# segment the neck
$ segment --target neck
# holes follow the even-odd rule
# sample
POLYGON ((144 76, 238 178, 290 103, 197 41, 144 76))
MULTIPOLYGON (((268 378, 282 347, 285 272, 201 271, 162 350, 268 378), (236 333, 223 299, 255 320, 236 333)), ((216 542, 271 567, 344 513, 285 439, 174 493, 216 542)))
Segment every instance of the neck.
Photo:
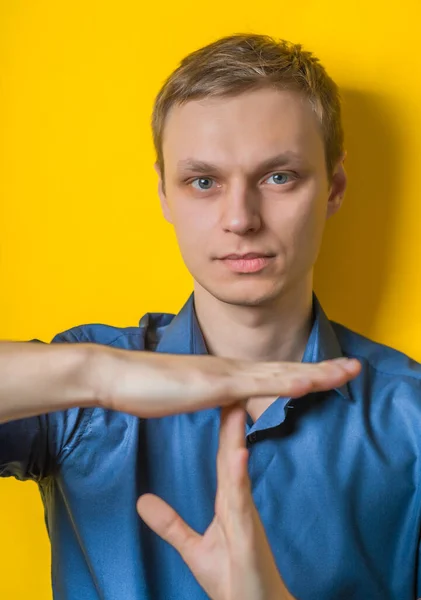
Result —
POLYGON ((310 279, 285 292, 272 303, 259 306, 242 306, 230 304, 217 299, 197 283, 195 285, 195 310, 209 353, 218 356, 245 360, 264 361, 301 361, 305 350, 312 324, 312 280, 310 279))

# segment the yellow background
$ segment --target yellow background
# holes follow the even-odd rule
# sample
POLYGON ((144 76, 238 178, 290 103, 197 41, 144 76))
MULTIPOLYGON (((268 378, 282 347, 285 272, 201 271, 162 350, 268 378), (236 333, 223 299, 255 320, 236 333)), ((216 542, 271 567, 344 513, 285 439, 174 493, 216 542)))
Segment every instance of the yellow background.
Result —
MULTIPOLYGON (((350 183, 344 211, 329 224, 316 275, 316 290, 331 317, 379 341, 388 343, 421 360, 421 200, 420 196, 421 146, 421 92, 419 56, 419 20, 417 0, 404 0, 399 3, 376 0, 339 3, 327 0, 304 0, 284 3, 277 0, 201 0, 165 0, 151 4, 141 0, 102 1, 0 0, 0 338, 49 340, 56 332, 87 321, 133 326, 145 311, 178 311, 190 291, 191 282, 181 260, 171 228, 161 218, 157 199, 149 118, 154 96, 163 80, 183 55, 220 36, 240 31, 261 32, 298 41, 316 53, 343 89, 350 183)), ((50 599, 49 547, 36 485, 3 480, 0 484, 0 599, 50 599)))

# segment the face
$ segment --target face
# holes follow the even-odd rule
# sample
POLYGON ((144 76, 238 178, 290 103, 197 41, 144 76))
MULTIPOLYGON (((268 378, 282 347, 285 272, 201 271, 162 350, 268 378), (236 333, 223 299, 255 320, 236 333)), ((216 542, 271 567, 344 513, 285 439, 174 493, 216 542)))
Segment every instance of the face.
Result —
POLYGON ((165 193, 160 177, 160 198, 165 218, 173 224, 184 261, 195 281, 195 292, 206 292, 226 303, 245 306, 257 306, 275 302, 289 290, 311 280, 313 268, 319 249, 326 218, 338 210, 345 187, 345 175, 341 160, 330 185, 327 176, 323 141, 319 123, 308 102, 296 92, 260 89, 233 97, 193 101, 172 108, 167 117, 163 139, 163 155, 165 167, 165 193))

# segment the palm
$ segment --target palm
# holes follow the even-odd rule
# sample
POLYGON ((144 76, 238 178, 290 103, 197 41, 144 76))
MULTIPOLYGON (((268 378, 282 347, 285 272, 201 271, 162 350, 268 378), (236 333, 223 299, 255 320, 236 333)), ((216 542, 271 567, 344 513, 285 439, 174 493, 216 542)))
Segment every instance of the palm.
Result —
POLYGON ((214 519, 200 540, 198 540, 193 551, 188 565, 194 575, 200 584, 212 598, 228 598, 233 597, 230 593, 232 586, 230 574, 231 574, 232 568, 230 564, 231 560, 228 543, 223 528, 217 515, 215 515, 214 519), (218 577, 214 577, 217 572, 218 577))

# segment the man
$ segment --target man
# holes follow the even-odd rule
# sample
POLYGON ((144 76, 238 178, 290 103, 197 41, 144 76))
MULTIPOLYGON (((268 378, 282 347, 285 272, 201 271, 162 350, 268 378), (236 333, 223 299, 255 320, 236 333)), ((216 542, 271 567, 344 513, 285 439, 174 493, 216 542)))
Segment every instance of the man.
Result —
POLYGON ((194 294, 177 316, 146 314, 138 328, 120 329, 96 325, 76 328, 55 338, 56 342, 98 343, 111 347, 109 363, 103 353, 99 368, 89 351, 87 387, 82 384, 65 359, 69 384, 66 410, 41 414, 65 406, 50 394, 48 403, 35 394, 36 418, 5 422, 0 431, 2 473, 36 479, 40 484, 53 551, 53 585, 56 597, 170 599, 233 598, 242 572, 246 583, 237 598, 258 588, 262 598, 336 599, 414 599, 421 589, 418 561, 419 544, 420 366, 406 357, 328 321, 312 291, 313 266, 321 243, 325 220, 340 208, 346 185, 338 90, 316 58, 299 47, 262 36, 240 35, 220 40, 188 56, 164 85, 156 100, 153 121, 160 198, 165 218, 174 224, 183 258, 194 279, 194 294), (245 366, 245 361, 308 363, 351 356, 361 362, 361 375, 347 383, 359 370, 353 361, 346 367, 326 365, 336 382, 317 379, 283 391, 279 375, 275 391, 254 382, 271 379, 274 368, 261 366, 243 389, 224 386, 230 402, 245 400, 246 424, 238 407, 219 409, 184 412, 222 404, 221 369, 230 362, 210 362, 195 371, 194 357, 171 357, 168 377, 162 366, 156 376, 156 355, 144 353, 138 361, 147 388, 139 409, 139 379, 133 403, 134 372, 117 366, 130 360, 112 348, 153 351, 169 355, 211 354, 245 366), (244 554, 220 550, 249 529, 244 554), (248 497, 243 429, 248 445, 250 483, 257 512, 248 497), (217 373, 218 389, 212 393, 201 369, 217 373), (134 502, 140 496, 138 511, 150 528, 135 519, 134 502), (266 531, 274 562, 259 526, 258 513, 266 531), (220 425, 221 440, 217 471, 215 467, 220 425), (248 585, 251 569, 260 575, 248 585), (248 512, 250 519, 235 518, 248 512), (234 572, 237 585, 230 587, 234 572))

